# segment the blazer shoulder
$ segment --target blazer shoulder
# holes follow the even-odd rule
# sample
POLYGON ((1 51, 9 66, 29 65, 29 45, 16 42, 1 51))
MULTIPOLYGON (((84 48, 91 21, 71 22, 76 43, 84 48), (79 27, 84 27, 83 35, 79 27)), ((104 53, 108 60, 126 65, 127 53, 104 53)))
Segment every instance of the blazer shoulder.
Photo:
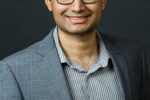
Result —
POLYGON ((3 59, 1 62, 5 62, 6 63, 10 66, 17 66, 21 67, 18 65, 22 64, 20 65, 30 65, 34 63, 39 63, 37 62, 41 61, 42 58, 50 53, 53 49, 55 47, 52 34, 52 30, 46 37, 39 41, 24 49, 9 56, 3 59))
MULTIPOLYGON (((7 57, 0 61, 3 62, 4 62, 8 64, 9 65, 13 65, 17 63, 27 63, 31 62, 32 57, 33 58, 35 58, 35 56, 37 56, 37 54, 36 53, 39 48, 40 42, 41 41, 37 42, 26 48, 15 53, 10 55, 10 56, 7 57)), ((39 57, 36 57, 36 59, 37 58, 39 57)))
POLYGON ((118 49, 129 50, 139 50, 137 51, 142 50, 143 50, 142 46, 138 43, 134 41, 122 38, 112 35, 108 34, 104 34, 102 33, 101 35, 103 40, 105 40, 103 41, 111 44, 111 45, 118 49))

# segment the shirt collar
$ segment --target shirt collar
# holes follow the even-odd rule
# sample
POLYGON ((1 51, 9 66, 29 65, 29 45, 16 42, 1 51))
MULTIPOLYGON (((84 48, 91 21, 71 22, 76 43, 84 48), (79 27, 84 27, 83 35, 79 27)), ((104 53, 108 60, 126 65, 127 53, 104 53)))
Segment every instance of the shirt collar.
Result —
POLYGON ((60 42, 58 38, 57 30, 57 26, 56 26, 53 32, 53 35, 55 43, 58 53, 61 63, 68 63, 68 61, 60 45, 60 42))

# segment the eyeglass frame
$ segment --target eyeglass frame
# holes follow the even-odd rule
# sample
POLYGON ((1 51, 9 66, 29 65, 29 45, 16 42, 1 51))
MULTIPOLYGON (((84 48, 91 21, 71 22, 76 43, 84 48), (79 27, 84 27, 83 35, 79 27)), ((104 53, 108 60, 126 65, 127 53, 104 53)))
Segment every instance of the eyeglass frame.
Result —
MULTIPOLYGON (((58 1, 60 0, 56 0, 57 2, 58 3, 62 5, 69 5, 73 3, 75 1, 73 0, 71 1, 73 2, 69 3, 62 3, 58 1)), ((95 2, 89 3, 84 2, 84 0, 81 0, 81 2, 83 2, 85 4, 92 4, 97 2, 99 0, 95 0, 95 2)))

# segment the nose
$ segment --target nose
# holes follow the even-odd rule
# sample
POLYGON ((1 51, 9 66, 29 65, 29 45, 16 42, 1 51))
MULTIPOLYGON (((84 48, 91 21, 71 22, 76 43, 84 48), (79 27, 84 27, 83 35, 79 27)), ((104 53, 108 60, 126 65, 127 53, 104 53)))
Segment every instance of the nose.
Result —
POLYGON ((81 1, 83 0, 74 0, 74 1, 71 6, 71 10, 74 12, 82 12, 85 8, 85 4, 81 1))

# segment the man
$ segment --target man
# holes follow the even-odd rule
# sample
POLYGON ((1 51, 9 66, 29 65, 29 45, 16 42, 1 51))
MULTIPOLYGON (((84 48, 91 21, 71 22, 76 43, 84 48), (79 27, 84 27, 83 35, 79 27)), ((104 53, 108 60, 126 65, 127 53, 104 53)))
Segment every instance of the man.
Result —
POLYGON ((139 46, 135 44, 130 43, 112 36, 102 34, 96 31, 96 28, 101 18, 102 11, 104 10, 106 4, 106 0, 45 0, 46 5, 48 10, 52 12, 57 26, 53 29, 51 31, 47 37, 35 44, 26 49, 19 52, 2 60, 0 64, 0 100, 142 100, 142 88, 144 77, 144 70, 145 66, 143 52, 139 46))

